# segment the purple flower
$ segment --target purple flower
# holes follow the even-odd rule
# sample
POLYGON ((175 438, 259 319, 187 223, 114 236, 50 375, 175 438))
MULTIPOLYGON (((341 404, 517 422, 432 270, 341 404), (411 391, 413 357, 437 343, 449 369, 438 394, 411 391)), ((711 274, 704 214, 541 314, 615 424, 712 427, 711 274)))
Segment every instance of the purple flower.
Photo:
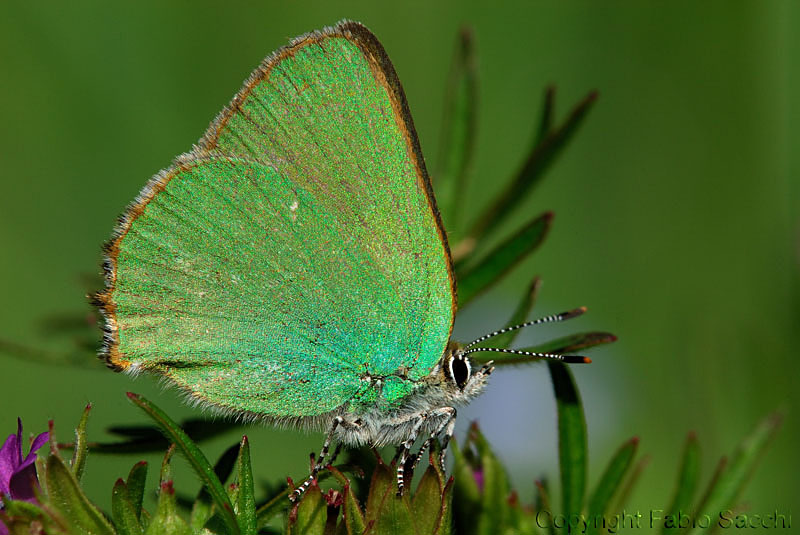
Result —
MULTIPOLYGON (((49 433, 45 432, 39 435, 34 439, 27 457, 23 458, 22 449, 22 420, 18 418, 18 429, 16 434, 9 435, 5 442, 0 450, 0 496, 4 495, 14 500, 21 500, 36 503, 35 490, 38 485, 37 473, 35 465, 36 453, 49 439, 49 433)), ((0 535, 8 535, 8 528, 0 520, 0 535)), ((3 505, 0 501, 0 510, 3 505)))
POLYGON ((30 502, 36 502, 34 489, 38 486, 38 482, 35 464, 36 452, 49 440, 49 432, 44 432, 37 436, 33 442, 27 456, 23 458, 22 447, 22 424, 19 418, 17 434, 10 434, 0 450, 0 495, 5 495, 15 500, 22 500, 30 502))

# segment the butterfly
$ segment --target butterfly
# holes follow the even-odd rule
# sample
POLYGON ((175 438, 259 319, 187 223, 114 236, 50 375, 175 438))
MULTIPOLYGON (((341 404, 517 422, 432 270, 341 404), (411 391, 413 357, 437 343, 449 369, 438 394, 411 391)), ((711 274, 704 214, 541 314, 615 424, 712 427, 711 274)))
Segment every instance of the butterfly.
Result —
MULTIPOLYGON (((398 446, 397 493, 405 488, 405 467, 417 438, 425 439, 415 459, 437 438, 442 438, 441 464, 454 429, 457 408, 481 393, 493 368, 491 362, 475 368, 467 356, 478 351, 502 351, 476 346, 504 328, 463 346, 450 340, 456 309, 456 286, 449 248, 404 92, 389 58, 376 37, 360 23, 344 21, 330 28, 300 36, 264 60, 191 150, 152 178, 123 214, 105 248, 105 288, 93 297, 103 316, 104 334, 101 356, 111 369, 132 373, 149 372, 165 378, 184 392, 190 401, 228 414, 294 427, 326 431, 326 439, 309 477, 290 496, 299 499, 328 460, 330 444, 398 446)), ((579 309, 510 328, 566 319, 584 312, 579 309)), ((521 353, 583 363, 584 357, 521 353)))

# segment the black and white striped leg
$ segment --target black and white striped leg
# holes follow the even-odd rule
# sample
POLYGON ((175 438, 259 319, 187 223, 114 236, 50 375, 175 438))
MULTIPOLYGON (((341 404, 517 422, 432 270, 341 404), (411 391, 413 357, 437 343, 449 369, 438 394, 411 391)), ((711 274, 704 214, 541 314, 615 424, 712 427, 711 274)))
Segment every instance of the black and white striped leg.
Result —
POLYGON ((407 440, 402 443, 396 467, 397 491, 397 496, 402 496, 404 492, 405 480, 405 467, 408 455, 419 434, 421 428, 430 415, 426 411, 418 415, 417 420, 412 429, 407 440))
MULTIPOLYGON (((441 434, 447 428, 451 429, 449 430, 451 436, 454 427, 457 410, 453 407, 448 407, 441 409, 444 415, 441 423, 435 427, 427 440, 422 445, 412 467, 412 472, 413 472, 423 455, 435 438, 441 434)), ((444 471, 443 461, 446 450, 446 442, 450 440, 448 435, 444 440, 442 446, 442 451, 440 454, 440 468, 444 471)))
MULTIPOLYGON (((402 444, 399 459, 397 462, 397 482, 398 490, 397 495, 402 496, 405 484, 405 465, 411 448, 415 442, 423 425, 430 419, 441 418, 442 422, 436 426, 430 436, 425 442, 414 462, 412 469, 416 466, 420 459, 424 450, 429 446, 431 441, 446 427, 450 429, 450 422, 454 422, 456 409, 452 407, 443 407, 430 412, 422 412, 417 416, 417 420, 411 431, 407 440, 402 444)), ((452 435, 452 428, 450 432, 452 435)))
MULTIPOLYGON (((308 488, 316 477, 320 470, 326 465, 324 461, 328 453, 330 445, 333 439, 334 434, 338 426, 344 425, 345 421, 341 416, 334 417, 334 419, 324 442, 320 453, 315 464, 312 468, 311 473, 301 486, 296 489, 289 497, 290 501, 296 503, 308 488)), ((334 460, 338 454, 341 448, 341 444, 338 444, 335 450, 330 462, 334 460)))
POLYGON ((439 467, 444 473, 445 469, 445 461, 448 445, 450 440, 453 435, 456 421, 456 410, 453 408, 452 416, 447 422, 445 427, 444 434, 441 445, 441 450, 439 456, 439 467))

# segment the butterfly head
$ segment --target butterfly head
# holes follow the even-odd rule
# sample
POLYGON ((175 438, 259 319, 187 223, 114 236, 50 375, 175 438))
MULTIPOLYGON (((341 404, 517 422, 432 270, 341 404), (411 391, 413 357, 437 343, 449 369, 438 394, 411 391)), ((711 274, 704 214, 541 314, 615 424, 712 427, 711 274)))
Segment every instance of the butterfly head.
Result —
POLYGON ((491 361, 482 366, 474 365, 465 353, 462 345, 452 341, 441 362, 439 371, 441 384, 455 402, 461 401, 465 402, 478 395, 485 387, 488 377, 494 369, 491 361))

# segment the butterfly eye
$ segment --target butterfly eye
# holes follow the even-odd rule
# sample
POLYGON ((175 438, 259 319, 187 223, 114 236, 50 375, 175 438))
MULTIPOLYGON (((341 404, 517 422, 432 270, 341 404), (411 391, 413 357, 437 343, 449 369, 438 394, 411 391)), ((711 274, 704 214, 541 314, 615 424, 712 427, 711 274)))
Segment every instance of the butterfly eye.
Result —
POLYGON ((468 358, 459 356, 457 357, 451 357, 449 364, 450 377, 460 389, 463 389, 469 379, 471 372, 471 368, 468 358))

